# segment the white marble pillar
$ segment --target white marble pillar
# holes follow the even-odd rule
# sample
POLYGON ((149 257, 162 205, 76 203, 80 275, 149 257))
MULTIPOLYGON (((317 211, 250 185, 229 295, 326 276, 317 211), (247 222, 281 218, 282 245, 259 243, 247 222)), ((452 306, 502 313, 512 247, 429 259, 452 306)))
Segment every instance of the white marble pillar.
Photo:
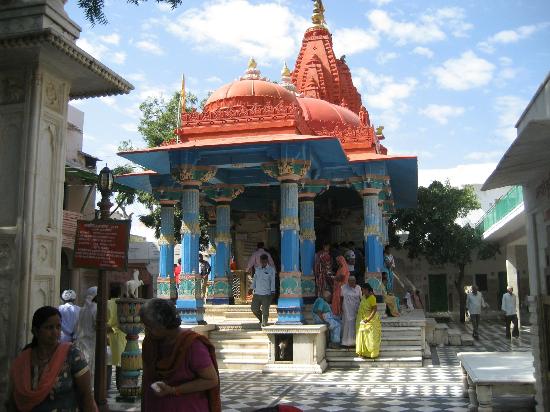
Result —
POLYGON ((30 324, 33 312, 41 305, 59 305, 59 282, 61 262, 63 191, 66 150, 67 108, 69 97, 88 97, 126 93, 132 89, 131 85, 74 45, 81 29, 65 14, 62 0, 0 0, 0 187, 2 191, 0 198, 0 332, 0 403, 5 400, 8 370, 11 361, 31 337, 30 324))
POLYGON ((521 325, 520 311, 519 308, 520 304, 519 289, 519 275, 518 271, 517 262, 516 245, 506 245, 506 260, 507 282, 507 286, 513 286, 513 292, 516 296, 516 311, 518 318, 519 325, 521 325))

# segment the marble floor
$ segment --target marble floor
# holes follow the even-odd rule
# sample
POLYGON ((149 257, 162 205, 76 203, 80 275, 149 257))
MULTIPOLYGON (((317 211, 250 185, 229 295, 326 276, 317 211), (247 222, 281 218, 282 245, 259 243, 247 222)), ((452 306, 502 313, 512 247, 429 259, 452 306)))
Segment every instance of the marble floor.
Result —
MULTIPOLYGON (((480 328, 480 339, 475 341, 474 346, 432 347, 432 365, 414 368, 368 368, 349 370, 329 370, 321 375, 287 375, 225 370, 220 372, 223 410, 229 412, 245 412, 279 404, 290 404, 298 407, 305 411, 377 411, 395 412, 416 411, 468 411, 468 400, 462 397, 461 373, 456 354, 462 351, 530 351, 530 335, 528 327, 522 327, 520 339, 507 340, 504 335, 504 326, 498 323, 485 321, 480 328)), ((525 399, 516 398, 497 403, 497 411, 530 411, 525 399)), ((117 403, 115 399, 116 394, 111 390, 109 405, 111 410, 139 410, 139 405, 117 403)), ((451 324, 451 328, 463 328, 463 332, 471 332, 470 326, 451 324)))

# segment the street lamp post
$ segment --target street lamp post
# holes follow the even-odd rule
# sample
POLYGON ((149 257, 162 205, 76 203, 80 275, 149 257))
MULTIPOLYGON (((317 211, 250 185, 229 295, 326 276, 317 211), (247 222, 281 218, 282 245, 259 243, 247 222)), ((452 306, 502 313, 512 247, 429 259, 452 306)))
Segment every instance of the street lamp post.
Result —
MULTIPOLYGON (((94 387, 94 397, 99 409, 102 411, 108 410, 106 396, 106 321, 107 313, 107 274, 105 270, 100 269, 98 275, 97 313, 96 336, 96 351, 95 364, 94 387)), ((97 185, 101 195, 101 199, 98 205, 100 212, 100 220, 105 221, 110 220, 110 211, 112 204, 110 201, 114 181, 112 171, 106 166, 100 171, 97 185)))

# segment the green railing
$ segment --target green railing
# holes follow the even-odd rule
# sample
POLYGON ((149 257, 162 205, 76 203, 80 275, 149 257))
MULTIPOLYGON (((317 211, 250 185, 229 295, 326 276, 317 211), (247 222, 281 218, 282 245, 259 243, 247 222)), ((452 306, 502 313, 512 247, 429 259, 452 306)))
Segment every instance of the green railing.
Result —
POLYGON ((485 232, 502 219, 523 202, 523 195, 522 186, 513 186, 507 193, 500 198, 496 200, 495 204, 487 211, 483 217, 477 224, 477 228, 485 232))

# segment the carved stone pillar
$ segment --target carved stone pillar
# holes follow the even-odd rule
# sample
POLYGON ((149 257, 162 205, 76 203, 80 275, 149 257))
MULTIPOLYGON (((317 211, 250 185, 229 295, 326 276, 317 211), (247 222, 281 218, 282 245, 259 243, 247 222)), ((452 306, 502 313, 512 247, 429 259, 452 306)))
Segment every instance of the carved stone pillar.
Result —
POLYGON ((63 185, 65 178, 65 145, 67 125, 67 106, 69 98, 119 94, 128 92, 132 86, 75 45, 81 29, 65 13, 62 0, 46 0, 34 1, 12 0, 0 2, 0 184, 2 188, 0 199, 0 308, 0 404, 4 401, 7 388, 7 376, 10 362, 31 339, 31 320, 34 311, 42 305, 59 305, 59 279, 61 268, 63 185))
POLYGON ((319 181, 306 180, 299 183, 299 212, 300 234, 300 265, 302 273, 302 279, 301 283, 302 289, 302 296, 305 303, 313 303, 316 297, 316 292, 314 270, 315 248, 316 235, 315 234, 315 210, 314 199, 318 194, 327 189, 328 185, 328 181, 318 180, 319 181))
POLYGON ((298 181, 304 177, 310 165, 309 161, 285 159, 277 162, 262 164, 263 171, 270 176, 276 178, 280 181, 281 197, 280 213, 281 217, 280 227, 281 233, 281 262, 280 285, 280 294, 277 311, 278 311, 278 324, 304 324, 304 316, 303 311, 304 305, 302 296, 301 277, 299 257, 299 234, 298 205, 298 181))
POLYGON ((194 324, 203 323, 204 311, 204 296, 202 296, 202 279, 199 272, 199 259, 198 261, 200 232, 199 217, 199 190, 201 183, 206 182, 216 174, 216 168, 188 165, 181 165, 172 170, 172 177, 182 185, 182 197, 181 201, 182 213, 182 231, 181 252, 182 270, 180 276, 180 283, 178 287, 178 297, 176 305, 184 324, 194 324))
POLYGON ((157 297, 164 299, 171 299, 175 300, 177 297, 176 284, 174 276, 174 208, 176 201, 171 200, 160 200, 161 210, 161 218, 160 237, 158 242, 160 247, 159 266, 159 276, 157 280, 157 297))
POLYGON ((207 196, 216 201, 216 236, 215 240, 216 246, 216 271, 214 274, 212 291, 208 298, 208 303, 217 304, 229 304, 230 297, 232 290, 230 283, 230 269, 231 237, 230 228, 231 224, 230 215, 230 201, 236 197, 244 191, 244 187, 236 185, 214 185, 204 189, 207 196))

